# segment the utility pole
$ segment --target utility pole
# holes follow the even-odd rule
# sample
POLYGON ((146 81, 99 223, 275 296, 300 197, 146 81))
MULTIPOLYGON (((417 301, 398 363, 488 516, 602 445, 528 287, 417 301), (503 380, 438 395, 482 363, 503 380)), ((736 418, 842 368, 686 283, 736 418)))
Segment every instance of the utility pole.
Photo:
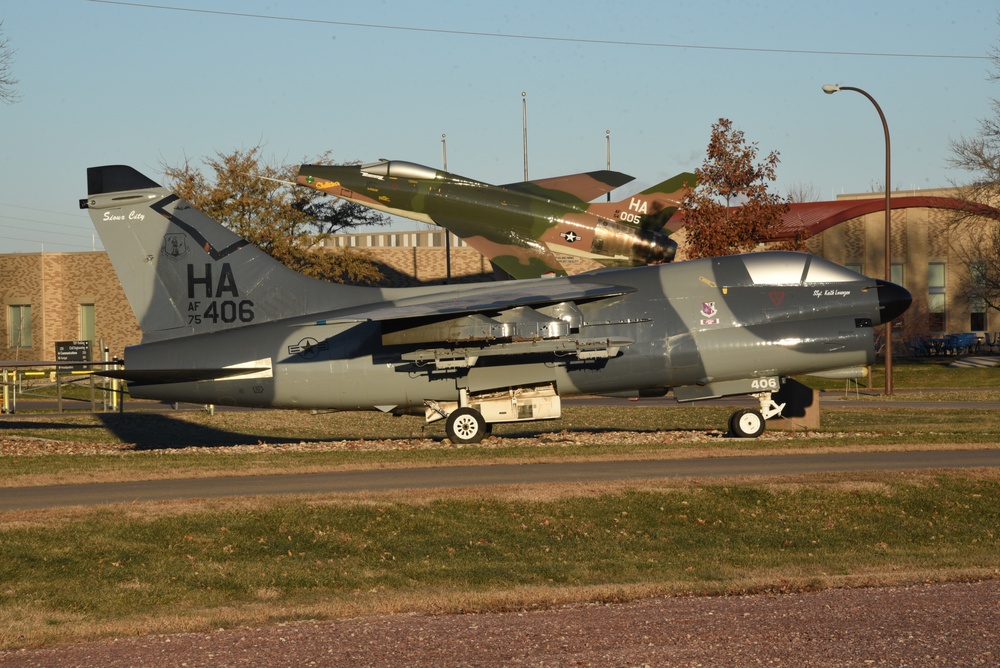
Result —
POLYGON ((526 101, 526 92, 522 92, 522 105, 523 127, 523 149, 524 171, 524 181, 528 181, 528 141, 527 124, 526 101))

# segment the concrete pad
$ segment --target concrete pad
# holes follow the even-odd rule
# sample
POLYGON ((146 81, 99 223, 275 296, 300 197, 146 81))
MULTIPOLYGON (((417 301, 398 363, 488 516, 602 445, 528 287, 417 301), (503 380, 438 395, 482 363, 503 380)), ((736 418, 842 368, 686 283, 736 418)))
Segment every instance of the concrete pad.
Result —
POLYGON ((977 356, 975 357, 967 357, 955 360, 948 364, 948 368, 990 368, 1000 365, 1000 357, 991 357, 977 356))
POLYGON ((780 417, 773 418, 767 421, 767 428, 772 430, 793 431, 801 431, 820 428, 820 410, 819 391, 810 388, 792 379, 787 379, 779 391, 773 394, 773 399, 777 404, 786 403, 780 417))

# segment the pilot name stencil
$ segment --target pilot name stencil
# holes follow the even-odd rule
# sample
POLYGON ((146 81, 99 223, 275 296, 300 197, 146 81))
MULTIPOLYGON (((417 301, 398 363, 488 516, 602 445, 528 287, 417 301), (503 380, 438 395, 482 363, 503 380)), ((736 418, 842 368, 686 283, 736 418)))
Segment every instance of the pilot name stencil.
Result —
POLYGON ((827 290, 813 290, 813 296, 817 298, 822 297, 845 297, 850 295, 852 291, 846 290, 825 289, 827 290))

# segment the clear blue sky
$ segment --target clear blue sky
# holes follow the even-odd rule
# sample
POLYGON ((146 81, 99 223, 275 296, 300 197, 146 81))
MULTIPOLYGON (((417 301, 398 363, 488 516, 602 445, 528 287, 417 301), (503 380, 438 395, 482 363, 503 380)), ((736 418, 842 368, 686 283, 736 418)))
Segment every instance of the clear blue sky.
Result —
POLYGON ((698 3, 513 0, 498 2, 379 0, 301 3, 254 0, 156 0, 158 6, 296 18, 296 22, 74 0, 6 0, 0 10, 4 33, 15 51, 14 71, 22 101, 0 107, 0 253, 87 250, 94 247, 92 225, 76 203, 86 195, 85 169, 96 164, 127 163, 160 180, 159 166, 261 144, 275 162, 296 163, 330 150, 336 160, 403 159, 435 166, 442 164, 441 135, 446 132, 449 170, 492 183, 520 181, 523 175, 521 92, 527 92, 530 178, 605 168, 605 130, 611 130, 612 167, 638 178, 617 196, 701 165, 713 122, 727 117, 766 153, 780 151, 777 193, 799 183, 814 186, 825 200, 843 192, 865 192, 884 180, 883 133, 875 108, 853 91, 824 96, 820 86, 832 82, 864 88, 878 100, 888 119, 892 140, 893 186, 922 189, 949 185, 969 178, 947 166, 949 140, 975 134, 1000 86, 987 80, 990 48, 1000 44, 996 5, 982 0, 787 2, 704 0, 698 3), (557 38, 546 40, 491 36, 500 34, 557 38))

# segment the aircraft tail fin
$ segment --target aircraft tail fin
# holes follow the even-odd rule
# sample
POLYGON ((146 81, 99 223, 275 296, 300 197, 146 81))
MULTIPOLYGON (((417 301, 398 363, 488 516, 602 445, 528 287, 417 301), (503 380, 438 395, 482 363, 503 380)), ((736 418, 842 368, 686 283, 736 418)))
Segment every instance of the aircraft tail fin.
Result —
POLYGON ((644 230, 659 231, 674 214, 689 191, 696 186, 697 178, 693 173, 685 172, 676 175, 641 192, 617 202, 591 204, 588 211, 632 225, 644 230))
POLYGON ((88 210, 141 328, 144 342, 221 330, 297 316, 313 312, 375 301, 376 289, 332 284, 298 274, 252 245, 159 184, 129 166, 115 165, 88 168, 88 198, 80 201, 80 207, 88 210))

